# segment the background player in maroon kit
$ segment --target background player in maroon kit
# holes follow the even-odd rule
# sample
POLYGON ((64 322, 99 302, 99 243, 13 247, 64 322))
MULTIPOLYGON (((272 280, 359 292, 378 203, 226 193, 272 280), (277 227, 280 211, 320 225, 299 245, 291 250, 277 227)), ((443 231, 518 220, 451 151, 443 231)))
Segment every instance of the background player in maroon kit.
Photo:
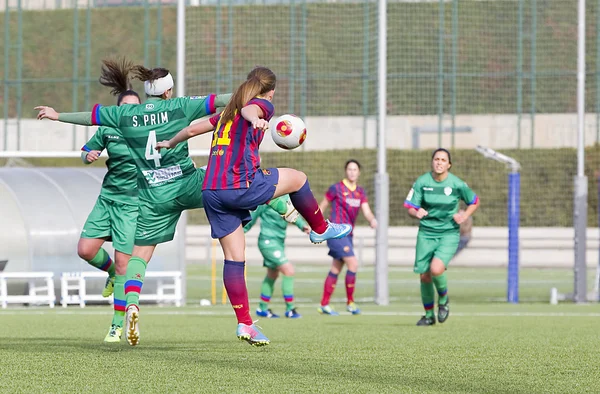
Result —
MULTIPOLYGON (((330 221, 337 223, 346 223, 354 227, 359 211, 361 211, 373 229, 377 226, 377 222, 368 202, 365 190, 357 184, 361 166, 357 160, 348 160, 345 166, 345 172, 346 178, 330 187, 320 205, 320 209, 324 212, 331 203, 330 221)), ((345 282, 347 298, 347 311, 353 314, 359 314, 360 310, 354 302, 354 293, 358 263, 353 250, 353 241, 352 233, 345 238, 328 240, 329 254, 333 259, 330 271, 325 281, 324 290, 321 305, 318 309, 319 313, 335 316, 339 314, 329 305, 330 298, 335 288, 339 274, 345 263, 347 267, 345 282)))
POLYGON ((158 143, 156 148, 174 148, 179 142, 215 129, 203 189, 204 208, 211 226, 211 237, 219 239, 224 253, 223 281, 238 322, 237 337, 258 347, 269 344, 268 338, 261 333, 253 323, 250 312, 245 276, 245 238, 243 226, 251 221, 250 211, 276 197, 289 194, 292 204, 312 228, 310 235, 311 242, 318 243, 334 238, 346 237, 353 228, 347 224, 334 224, 325 220, 304 173, 290 168, 275 168, 261 169, 258 149, 274 113, 274 107, 271 101, 275 92, 276 76, 269 68, 257 67, 249 73, 245 82, 240 85, 222 113, 206 121, 187 127, 171 140, 158 143))

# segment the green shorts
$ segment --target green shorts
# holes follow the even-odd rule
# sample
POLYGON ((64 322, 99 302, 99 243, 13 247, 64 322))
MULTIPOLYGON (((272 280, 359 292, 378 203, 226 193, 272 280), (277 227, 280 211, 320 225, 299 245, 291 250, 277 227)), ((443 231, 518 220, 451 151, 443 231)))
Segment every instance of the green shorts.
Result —
POLYGON ((263 266, 270 269, 276 270, 282 265, 288 263, 288 260, 285 254, 284 245, 283 243, 277 240, 259 239, 258 247, 263 257, 263 266))
POLYGON ((434 257, 440 259, 446 267, 454 256, 457 250, 459 244, 460 236, 458 231, 450 233, 434 234, 425 234, 419 230, 417 237, 416 252, 414 268, 414 273, 423 274, 429 272, 431 262, 434 257))
POLYGON ((203 208, 202 187, 205 171, 198 169, 195 174, 190 176, 189 182, 186 186, 186 192, 172 200, 158 203, 140 199, 139 206, 139 212, 135 237, 135 245, 141 246, 156 245, 173 240, 178 222, 182 212, 190 209, 203 208))
POLYGON ((133 249, 137 218, 138 218, 138 205, 126 204, 113 201, 103 197, 99 196, 95 205, 88 217, 81 233, 81 238, 88 238, 92 239, 101 238, 106 238, 112 240, 114 249, 125 254, 131 254, 133 249))

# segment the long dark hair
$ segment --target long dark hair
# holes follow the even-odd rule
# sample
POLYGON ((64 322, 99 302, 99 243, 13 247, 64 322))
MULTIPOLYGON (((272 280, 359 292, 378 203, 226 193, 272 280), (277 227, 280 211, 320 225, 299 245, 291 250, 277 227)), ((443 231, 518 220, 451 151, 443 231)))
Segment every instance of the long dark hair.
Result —
POLYGON ((100 84, 111 88, 111 94, 117 96, 117 105, 120 105, 123 99, 128 96, 134 96, 140 99, 138 93, 132 90, 132 86, 129 77, 129 73, 134 66, 132 62, 124 58, 118 59, 106 59, 102 60, 101 75, 99 79, 100 84))
POLYGON ((435 150, 432 155, 432 160, 433 160, 436 154, 436 153, 440 152, 444 152, 447 154, 448 158, 449 165, 450 164, 452 164, 451 156, 450 152, 446 149, 442 148, 439 148, 435 150))
POLYGON ((276 83, 276 75, 268 68, 259 66, 253 69, 247 76, 247 80, 240 85, 233 94, 231 99, 225 108, 221 116, 221 123, 226 123, 234 118, 236 111, 240 111, 250 100, 258 95, 264 94, 275 89, 276 83))

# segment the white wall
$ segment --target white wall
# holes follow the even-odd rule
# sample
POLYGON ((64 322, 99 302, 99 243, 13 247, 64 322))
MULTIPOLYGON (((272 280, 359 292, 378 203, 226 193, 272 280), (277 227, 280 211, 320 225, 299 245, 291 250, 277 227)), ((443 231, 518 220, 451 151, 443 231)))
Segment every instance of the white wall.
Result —
MULTIPOLYGON (((517 148, 517 115, 458 115, 456 119, 456 126, 469 126, 473 131, 469 133, 456 133, 455 138, 455 148, 472 148, 481 145, 497 149, 517 148)), ((305 150, 321 150, 363 148, 363 117, 307 117, 305 119, 308 134, 305 150)), ((68 125, 47 121, 24 119, 21 124, 20 150, 48 150, 61 151, 79 149, 85 142, 88 135, 92 135, 96 128, 75 127, 68 125)), ((540 114, 535 117, 535 148, 576 147, 576 114, 540 114)), ((412 149, 413 127, 437 128, 437 116, 389 116, 388 121, 387 146, 393 149, 412 149)), ((4 122, 0 122, 0 150, 17 150, 17 131, 13 121, 8 130, 8 144, 4 147, 4 122)), ((586 144, 593 145, 596 137, 596 114, 588 114, 586 118, 586 144)), ((521 120, 521 147, 526 148, 530 147, 531 131, 531 121, 525 117, 521 120)), ((419 145, 420 149, 430 149, 438 146, 438 133, 427 133, 420 136, 419 145)), ((376 123, 374 119, 367 121, 366 140, 366 148, 374 148, 376 143, 376 123)), ((191 140, 191 149, 208 149, 210 142, 210 134, 191 140)), ((270 137, 266 136, 262 146, 263 151, 279 151, 270 137)), ((450 133, 445 133, 442 142, 442 146, 450 146, 450 133)), ((450 122, 446 120, 444 126, 449 128, 450 122)))

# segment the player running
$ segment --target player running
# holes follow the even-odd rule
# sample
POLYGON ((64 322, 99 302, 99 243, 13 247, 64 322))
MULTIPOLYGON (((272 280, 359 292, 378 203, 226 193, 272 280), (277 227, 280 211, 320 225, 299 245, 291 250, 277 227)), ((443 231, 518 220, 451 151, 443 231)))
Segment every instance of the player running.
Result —
MULTIPOLYGON (((346 223, 354 227, 356 219, 360 209, 372 229, 377 227, 377 221, 369 206, 365 190, 357 184, 361 167, 359 162, 355 160, 348 160, 345 165, 345 172, 346 178, 330 187, 320 205, 320 208, 324 213, 331 203, 331 211, 330 220, 335 222, 346 223)), ((358 265, 358 261, 354 254, 352 232, 348 237, 328 240, 329 254, 333 259, 330 271, 325 281, 322 299, 318 312, 322 314, 334 316, 340 315, 329 304, 331 296, 335 289, 338 277, 344 264, 347 268, 345 283, 347 299, 347 311, 354 315, 360 314, 360 310, 354 301, 354 294, 358 265)))
MULTIPOLYGON (((280 273, 282 274, 282 291, 286 306, 285 317, 290 318, 301 318, 294 305, 294 266, 288 260, 285 253, 285 241, 288 224, 278 213, 266 205, 261 205, 251 213, 252 220, 244 226, 244 232, 248 232, 260 218, 260 231, 258 239, 258 247, 263 257, 263 266, 267 268, 267 273, 262 283, 259 306, 255 313, 260 317, 273 318, 280 318, 269 307, 269 303, 274 290, 274 285, 280 273)), ((310 229, 307 223, 300 216, 294 224, 302 231, 309 235, 310 229)), ((280 198, 290 199, 285 195, 280 198)))
MULTIPOLYGON (((100 194, 93 209, 87 219, 82 231, 78 246, 78 255, 93 266, 109 274, 102 295, 107 298, 114 292, 113 316, 111 326, 103 342, 119 342, 122 334, 125 311, 125 277, 128 261, 132 254, 138 211, 138 196, 136 167, 122 134, 117 128, 100 127, 82 148, 82 159, 85 164, 90 164, 96 161, 105 148, 110 159, 106 161, 107 172, 104 178, 100 194), (102 246, 107 240, 111 240, 115 250, 114 263, 102 246)), ((124 60, 119 63, 104 59, 100 79, 101 84, 112 88, 111 94, 118 95, 117 105, 140 104, 139 95, 131 89, 128 75, 119 71, 131 69, 132 64, 124 60)))
POLYGON ((160 147, 175 148, 179 142, 215 129, 203 190, 205 209, 211 228, 211 237, 219 239, 225 257, 223 273, 224 284, 238 321, 237 337, 255 346, 268 345, 269 341, 254 324, 250 315, 247 289, 244 275, 245 269, 245 238, 243 228, 251 219, 250 211, 276 197, 289 194, 291 202, 312 228, 309 238, 315 244, 334 238, 340 238, 349 234, 352 229, 350 225, 329 223, 325 220, 317 202, 312 193, 306 175, 302 172, 288 168, 275 168, 261 169, 258 150, 275 109, 271 101, 275 92, 276 76, 269 68, 257 67, 249 73, 245 82, 240 85, 221 114, 182 130, 175 138, 159 143, 160 147))
POLYGON ((479 206, 479 198, 462 180, 449 172, 452 165, 450 152, 440 147, 432 154, 432 170, 419 177, 413 185, 405 201, 404 205, 408 210, 409 215, 420 220, 417 238, 414 272, 420 274, 421 290, 421 296, 425 311, 425 315, 417 322, 417 326, 429 326, 436 323, 434 308, 435 295, 434 284, 438 294, 438 320, 441 324, 446 321, 450 313, 447 290, 447 281, 445 271, 450 261, 455 254, 459 244, 459 228, 462 223, 469 219, 479 206), (459 200, 464 201, 468 206, 464 213, 459 213, 459 200))

